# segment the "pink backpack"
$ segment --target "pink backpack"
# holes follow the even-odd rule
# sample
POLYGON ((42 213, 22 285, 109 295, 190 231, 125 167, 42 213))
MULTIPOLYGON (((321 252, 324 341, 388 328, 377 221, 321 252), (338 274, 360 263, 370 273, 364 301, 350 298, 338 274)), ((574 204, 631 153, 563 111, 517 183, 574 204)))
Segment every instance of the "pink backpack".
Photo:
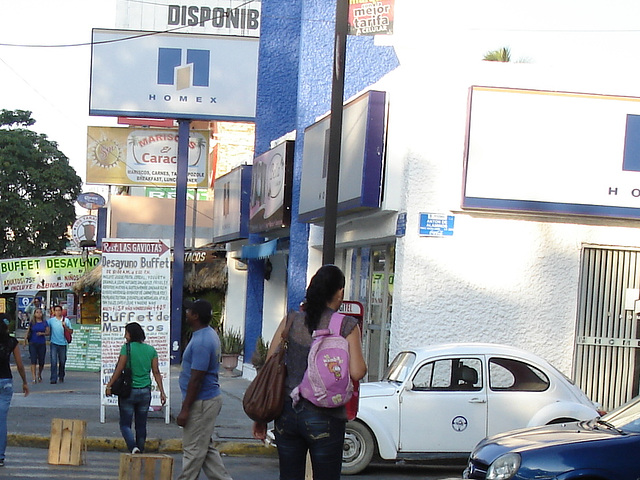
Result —
POLYGON ((346 404, 353 395, 353 385, 349 373, 349 350, 348 341, 340 335, 342 323, 344 316, 338 313, 334 313, 331 318, 328 329, 314 330, 313 339, 308 357, 308 365, 301 383, 291 393, 294 405, 298 403, 301 396, 315 405, 326 408, 335 408, 346 404))

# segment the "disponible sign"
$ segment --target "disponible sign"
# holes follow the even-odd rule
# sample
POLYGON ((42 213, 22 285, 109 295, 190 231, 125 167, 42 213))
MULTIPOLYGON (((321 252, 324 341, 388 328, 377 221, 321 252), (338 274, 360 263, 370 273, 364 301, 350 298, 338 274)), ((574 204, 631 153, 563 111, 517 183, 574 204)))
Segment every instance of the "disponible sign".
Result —
POLYGON ((94 30, 92 40, 90 115, 213 120, 252 121, 255 117, 257 82, 258 38, 169 33, 154 33, 130 30, 94 30))
MULTIPOLYGON (((87 183, 141 186, 175 185, 177 176, 178 138, 177 129, 142 129, 118 127, 88 127, 87 142, 87 168, 86 173, 87 183)), ((208 188, 208 168, 209 132, 192 130, 189 134, 188 155, 188 171, 187 184, 192 186, 208 188)))
POLYGON ((79 256, 58 256, 56 257, 32 257, 4 260, 0 260, 0 280, 2 287, 1 294, 30 291, 47 290, 71 290, 82 275, 94 268, 100 261, 100 257, 92 256, 85 260, 79 256))
POLYGON ((123 0, 117 0, 116 23, 118 28, 141 30, 169 31, 178 27, 182 33, 202 33, 222 35, 249 36, 259 36, 261 17, 261 2, 257 0, 208 0, 204 2, 197 2, 186 0, 155 0, 151 2, 123 0))
MULTIPOLYGON (((159 370, 162 374, 165 392, 169 394, 170 338, 170 298, 171 256, 168 240, 126 239, 105 239, 103 243, 102 266, 102 286, 101 313, 102 347, 101 377, 102 385, 102 405, 117 405, 117 397, 105 397, 104 387, 111 377, 117 363, 121 347, 124 343, 125 326, 131 322, 138 322, 142 327, 146 336, 145 342, 153 346, 158 353, 159 370)), ((152 406, 160 406, 160 394, 152 381, 152 406)))

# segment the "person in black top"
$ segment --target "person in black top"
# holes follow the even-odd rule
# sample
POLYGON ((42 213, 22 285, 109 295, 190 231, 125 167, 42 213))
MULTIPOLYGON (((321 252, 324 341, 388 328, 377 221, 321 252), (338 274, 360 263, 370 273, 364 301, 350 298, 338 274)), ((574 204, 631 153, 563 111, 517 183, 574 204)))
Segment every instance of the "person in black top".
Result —
POLYGON ((7 441, 7 416, 13 393, 13 381, 10 366, 10 357, 13 352, 16 365, 23 382, 23 391, 26 397, 29 393, 29 389, 17 339, 9 335, 8 329, 9 319, 8 315, 4 314, 0 318, 0 467, 4 466, 7 441))

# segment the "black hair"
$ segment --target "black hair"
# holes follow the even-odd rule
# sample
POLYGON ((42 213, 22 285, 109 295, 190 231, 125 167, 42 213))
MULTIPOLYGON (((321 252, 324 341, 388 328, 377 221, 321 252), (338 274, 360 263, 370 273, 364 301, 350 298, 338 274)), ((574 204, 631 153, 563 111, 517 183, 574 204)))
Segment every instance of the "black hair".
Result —
POLYGON ((138 342, 142 343, 146 338, 145 332, 139 323, 135 322, 131 322, 125 326, 125 330, 129 333, 130 342, 138 342))
POLYGON ((11 318, 8 314, 4 313, 0 315, 0 342, 6 342, 9 338, 10 337, 7 323, 5 323, 5 319, 8 322, 11 318))
POLYGON ((338 290, 344 288, 345 284, 345 277, 342 271, 336 265, 323 265, 312 278, 306 291, 305 306, 306 317, 305 323, 310 333, 317 329, 322 314, 327 307, 327 303, 331 301, 338 290))

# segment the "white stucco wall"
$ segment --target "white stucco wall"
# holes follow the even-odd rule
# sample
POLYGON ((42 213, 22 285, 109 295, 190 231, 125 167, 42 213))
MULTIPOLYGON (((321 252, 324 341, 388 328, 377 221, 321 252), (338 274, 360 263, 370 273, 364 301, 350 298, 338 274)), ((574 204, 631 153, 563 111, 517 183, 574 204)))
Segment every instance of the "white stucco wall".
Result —
MULTIPOLYGON (((397 241, 390 356, 405 347, 452 341, 487 341, 504 343, 524 348, 545 357, 569 376, 572 368, 581 249, 586 243, 640 248, 640 231, 637 222, 599 219, 470 213, 461 211, 461 201, 468 92, 471 85, 528 88, 640 96, 640 88, 629 80, 637 77, 636 66, 606 57, 607 77, 597 75, 592 52, 618 46, 611 36, 592 38, 576 35, 563 47, 571 47, 574 57, 562 60, 555 52, 544 49, 539 30, 528 37, 525 28, 543 28, 543 17, 535 14, 531 17, 504 9, 502 26, 507 25, 518 34, 503 33, 487 15, 499 1, 481 5, 471 1, 430 3, 421 2, 420 15, 416 14, 417 1, 398 1, 392 40, 402 65, 373 87, 389 93, 389 131, 386 162, 403 180, 388 183, 387 201, 397 200, 400 211, 407 211, 407 234, 397 241), (455 233, 449 238, 418 237, 419 212, 455 214, 455 233), (533 63, 501 64, 481 61, 483 53, 510 43, 532 46, 533 63), (590 48, 592 62, 586 62, 590 48), (395 183, 401 188, 388 188, 395 183)), ((570 8, 554 8, 554 19, 578 27, 570 8)), ((557 35, 550 34, 548 39, 552 44, 557 35)), ((496 132, 496 142, 500 142, 500 132, 496 132)))
POLYGON ((227 261, 228 281, 227 292, 225 301, 224 322, 226 328, 232 328, 244 333, 245 321, 246 300, 247 296, 246 292, 247 288, 247 270, 242 268, 240 263, 234 257, 239 258, 241 250, 242 242, 232 242, 227 244, 227 261))
POLYGON ((287 254, 279 253, 270 257, 272 268, 271 276, 269 280, 265 280, 264 285, 263 316, 262 335, 265 340, 271 342, 273 336, 286 312, 287 272, 287 254))

